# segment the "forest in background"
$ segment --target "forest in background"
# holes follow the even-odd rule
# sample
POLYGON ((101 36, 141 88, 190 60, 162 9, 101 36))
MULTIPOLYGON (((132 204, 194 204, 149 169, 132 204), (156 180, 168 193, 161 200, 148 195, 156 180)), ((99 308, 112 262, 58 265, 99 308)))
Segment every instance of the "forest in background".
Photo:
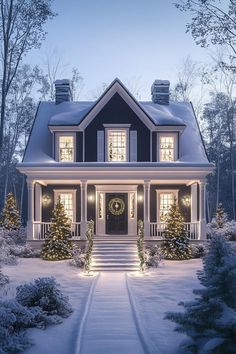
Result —
MULTIPOLYGON (((210 220, 213 216, 218 204, 222 203, 230 219, 236 219, 236 89, 236 68, 235 64, 236 54, 236 1, 230 0, 227 7, 222 8, 219 1, 207 0, 179 0, 176 5, 180 11, 188 11, 194 15, 191 23, 187 24, 187 31, 190 32, 197 45, 214 48, 211 52, 210 64, 204 65, 195 61, 190 57, 183 58, 182 63, 176 70, 176 82, 171 83, 171 99, 179 101, 190 100, 193 104, 201 130, 209 160, 214 163, 216 167, 214 173, 208 177, 207 192, 207 213, 210 220)), ((22 159, 39 100, 54 100, 54 80, 62 77, 64 64, 62 58, 52 51, 45 59, 45 64, 32 67, 25 62, 25 54, 33 48, 39 48, 46 35, 44 24, 55 16, 51 9, 52 0, 0 0, 0 37, 1 41, 0 96, 1 109, 0 116, 0 208, 1 211, 7 192, 15 194, 20 213, 23 209, 23 198, 25 191, 25 177, 17 171, 16 166, 22 159)), ((79 100, 84 80, 79 68, 71 68, 70 78, 74 100, 79 100)), ((142 83, 135 79, 126 83, 132 94, 138 99, 142 99, 142 83)), ((101 87, 95 89, 91 94, 90 100, 96 99, 107 87, 107 83, 101 83, 101 87)))

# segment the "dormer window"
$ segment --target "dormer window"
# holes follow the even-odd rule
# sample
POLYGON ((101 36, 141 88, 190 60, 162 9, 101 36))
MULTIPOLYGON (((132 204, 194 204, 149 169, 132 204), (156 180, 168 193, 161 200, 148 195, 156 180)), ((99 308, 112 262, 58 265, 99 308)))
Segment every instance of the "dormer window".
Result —
POLYGON ((128 129, 106 129, 106 143, 107 157, 107 161, 112 162, 124 162, 128 161, 128 129))
POLYGON ((169 162, 176 161, 177 159, 177 149, 178 143, 177 141, 178 137, 177 133, 160 133, 159 135, 158 154, 160 163, 161 162, 169 162))
POLYGON ((75 160, 75 134, 73 133, 66 133, 62 132, 64 133, 57 133, 56 136, 56 147, 55 156, 57 161, 62 162, 74 162, 75 160))

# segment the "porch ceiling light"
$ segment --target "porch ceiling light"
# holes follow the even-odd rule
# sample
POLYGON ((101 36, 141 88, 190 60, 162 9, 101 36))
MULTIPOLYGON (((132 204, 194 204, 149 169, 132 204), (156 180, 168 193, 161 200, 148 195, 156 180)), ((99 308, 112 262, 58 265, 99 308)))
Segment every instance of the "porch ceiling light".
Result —
POLYGON ((51 199, 48 195, 44 195, 42 199, 43 201, 43 205, 47 206, 48 205, 51 203, 51 199))
POLYGON ((182 203, 187 207, 189 207, 191 204, 191 197, 188 195, 184 196, 182 199, 182 203))

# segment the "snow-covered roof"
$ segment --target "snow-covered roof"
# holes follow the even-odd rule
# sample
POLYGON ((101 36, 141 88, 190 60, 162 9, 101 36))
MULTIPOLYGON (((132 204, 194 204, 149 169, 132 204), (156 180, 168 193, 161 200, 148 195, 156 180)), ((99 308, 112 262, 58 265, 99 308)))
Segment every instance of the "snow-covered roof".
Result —
MULTIPOLYGON (((96 103, 89 101, 85 102, 64 102, 58 105, 53 102, 40 102, 35 120, 23 161, 27 163, 56 163, 52 156, 52 135, 48 127, 50 125, 56 126, 59 125, 78 125, 96 103)), ((198 126, 191 103, 187 102, 172 102, 168 105, 161 105, 150 102, 142 102, 138 104, 148 116, 156 126, 164 125, 165 126, 186 126, 180 138, 180 158, 178 162, 190 163, 208 163, 208 161, 204 148, 198 126)))

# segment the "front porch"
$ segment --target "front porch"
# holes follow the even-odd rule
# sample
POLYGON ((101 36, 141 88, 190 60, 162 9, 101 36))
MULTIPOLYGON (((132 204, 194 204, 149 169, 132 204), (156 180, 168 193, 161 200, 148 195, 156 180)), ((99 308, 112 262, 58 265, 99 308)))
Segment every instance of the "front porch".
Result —
POLYGON ((95 237, 114 238, 118 235, 137 236, 137 224, 140 219, 144 221, 144 232, 146 240, 162 240, 164 231, 166 226, 162 216, 167 212, 169 203, 176 197, 182 214, 184 218, 184 225, 190 240, 206 240, 205 193, 205 181, 182 178, 151 179, 129 178, 124 179, 115 177, 111 179, 93 179, 85 180, 56 178, 39 179, 27 178, 28 196, 28 213, 27 234, 28 240, 43 241, 50 226, 52 211, 59 195, 62 199, 71 220, 71 234, 73 240, 85 240, 87 220, 93 219, 95 226, 95 237))

